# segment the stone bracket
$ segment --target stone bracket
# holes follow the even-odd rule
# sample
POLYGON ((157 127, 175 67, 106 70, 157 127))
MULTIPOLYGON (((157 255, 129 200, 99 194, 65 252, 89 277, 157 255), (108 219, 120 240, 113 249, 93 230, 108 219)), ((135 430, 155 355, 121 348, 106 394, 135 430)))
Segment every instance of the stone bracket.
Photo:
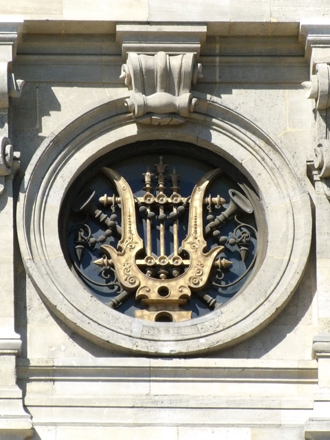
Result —
POLYGON ((20 96, 24 83, 22 80, 16 80, 12 70, 12 62, 16 54, 16 45, 19 29, 22 24, 21 22, 5 22, 0 24, 0 103, 0 109, 6 109, 9 105, 9 96, 13 98, 20 96))
POLYGON ((3 109, 8 108, 9 104, 9 97, 16 98, 20 97, 24 84, 24 80, 16 80, 14 73, 10 71, 10 65, 6 62, 0 62, 0 108, 3 109))
POLYGON ((329 89, 330 81, 330 66, 330 27, 329 23, 323 23, 302 22, 300 26, 300 39, 305 43, 305 57, 309 60, 310 68, 310 80, 302 83, 303 87, 306 88, 308 98, 316 100, 316 108, 319 110, 324 110, 330 107, 329 89))
POLYGON ((5 188, 5 178, 18 170, 19 166, 20 152, 14 152, 10 140, 6 137, 0 137, 0 195, 2 194, 5 188))
MULTIPOLYGON (((330 97, 329 93, 330 81, 330 68, 329 64, 325 63, 315 64, 315 74, 312 74, 310 81, 303 82, 302 85, 306 90, 306 94, 307 98, 311 99, 315 99, 316 103, 316 108, 319 110, 325 110, 330 107, 330 97)), ((330 64, 330 58, 329 61, 330 64)))
POLYGON ((322 139, 318 144, 314 150, 315 155, 314 158, 314 168, 318 171, 316 171, 314 176, 314 180, 320 180, 322 188, 327 198, 330 200, 330 140, 326 139, 322 139))
MULTIPOLYGON (((16 45, 19 29, 22 24, 21 22, 4 22, 0 24, 0 106, 0 110, 4 112, 8 111, 9 101, 9 97, 16 98, 20 96, 24 83, 22 80, 16 80, 13 72, 12 71, 12 62, 16 54, 16 45)), ((19 154, 13 152, 13 148, 8 138, 4 136, 0 138, 0 195, 4 192, 6 177, 10 175, 18 169, 18 164, 19 154)))
MULTIPOLYGON (((317 120, 326 121, 326 113, 328 108, 330 108, 330 27, 329 23, 324 23, 302 22, 300 26, 300 40, 304 42, 305 46, 305 56, 308 60, 310 65, 310 80, 302 83, 306 91, 306 98, 315 100, 315 107, 321 117, 317 120)), ((315 149, 314 165, 315 169, 313 175, 315 187, 319 193, 323 192, 330 201, 330 142, 327 138, 328 129, 319 124, 317 134, 318 143, 315 149)))
POLYGON ((161 51, 171 54, 194 52, 199 57, 201 45, 206 41, 207 27, 204 25, 148 25, 130 24, 128 25, 117 25, 116 30, 116 39, 122 50, 122 56, 126 61, 128 53, 137 53, 154 54, 161 51))
POLYGON ((315 65, 327 62, 326 63, 330 60, 330 25, 328 21, 323 23, 317 22, 317 23, 306 21, 302 21, 300 25, 300 34, 299 39, 304 43, 305 47, 305 57, 309 60, 310 64, 310 69, 312 75, 315 70, 315 65))
POLYGON ((132 27, 123 26, 117 26, 117 41, 121 44, 123 57, 127 62, 123 65, 120 78, 124 79, 126 85, 131 91, 130 97, 126 101, 126 105, 133 115, 137 122, 145 124, 163 125, 168 124, 182 124, 189 113, 193 112, 197 99, 192 97, 191 88, 202 75, 202 65, 196 62, 200 51, 201 42, 206 36, 206 26, 154 26, 136 25, 132 27))

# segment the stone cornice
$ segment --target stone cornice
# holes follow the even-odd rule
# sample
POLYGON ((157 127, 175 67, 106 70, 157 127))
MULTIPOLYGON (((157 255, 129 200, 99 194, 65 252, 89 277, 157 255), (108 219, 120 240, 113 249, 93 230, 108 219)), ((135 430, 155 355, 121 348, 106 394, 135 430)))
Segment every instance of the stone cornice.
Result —
POLYGON ((117 25, 116 32, 116 39, 122 50, 122 55, 125 60, 128 52, 155 54, 160 51, 172 54, 192 52, 199 56, 201 44, 205 42, 207 31, 207 25, 148 25, 140 24, 130 25, 124 24, 122 25, 117 25))
POLYGON ((63 391, 51 396, 36 392, 26 393, 25 402, 29 407, 42 405, 56 407, 66 406, 74 404, 81 407, 136 408, 144 408, 157 407, 161 408, 214 409, 280 409, 311 410, 313 405, 313 392, 317 383, 317 364, 316 360, 306 361, 281 361, 250 359, 170 359, 124 358, 91 358, 23 359, 17 358, 17 378, 23 381, 27 379, 33 384, 49 382, 56 382, 63 391), (245 397, 241 395, 219 396, 216 390, 220 387, 251 387, 262 390, 266 382, 269 390, 284 387, 284 394, 275 396, 270 392, 262 397, 245 397), (102 376, 103 386, 102 391, 97 396, 88 392, 81 393, 81 383, 87 381, 91 384, 99 381, 102 376), (148 392, 149 388, 157 387, 164 379, 167 385, 159 395, 153 395, 148 392), (293 396, 289 390, 301 385, 306 391, 304 396, 293 396), (61 387, 61 383, 69 384, 70 395, 61 387), (202 394, 195 394, 195 386, 205 390, 202 394), (116 392, 113 385, 118 389, 125 389, 125 394, 116 392), (134 393, 135 388, 140 390, 138 394, 134 393), (188 391, 182 394, 183 387, 188 391))
POLYGON ((314 22, 302 21, 300 24, 300 34, 299 36, 300 40, 304 42, 305 46, 305 57, 310 60, 311 68, 311 72, 314 73, 315 65, 319 63, 327 62, 329 59, 327 55, 328 51, 324 53, 324 49, 330 49, 330 26, 329 22, 314 22), (321 48, 322 52, 319 52, 321 48))
POLYGON ((305 57, 309 60, 310 66, 310 81, 307 81, 302 84, 307 91, 307 97, 316 101, 316 108, 319 110, 326 110, 330 105, 329 87, 330 59, 330 24, 320 22, 316 23, 310 22, 302 22, 300 26, 300 39, 305 43, 305 57))
POLYGON ((51 378, 55 371, 58 378, 72 377, 72 371, 80 370, 80 375, 98 378, 100 373, 107 374, 111 378, 115 377, 124 379, 133 375, 137 378, 153 376, 157 377, 161 374, 171 375, 178 381, 191 377, 192 370, 194 378, 204 380, 208 378, 217 381, 230 380, 238 377, 253 382, 262 382, 266 379, 272 382, 284 381, 288 382, 317 383, 317 362, 313 360, 302 360, 298 361, 284 360, 275 360, 229 359, 151 359, 142 357, 140 358, 96 358, 91 359, 85 358, 31 359, 17 358, 18 375, 20 379, 27 377, 40 379, 46 376, 51 378))

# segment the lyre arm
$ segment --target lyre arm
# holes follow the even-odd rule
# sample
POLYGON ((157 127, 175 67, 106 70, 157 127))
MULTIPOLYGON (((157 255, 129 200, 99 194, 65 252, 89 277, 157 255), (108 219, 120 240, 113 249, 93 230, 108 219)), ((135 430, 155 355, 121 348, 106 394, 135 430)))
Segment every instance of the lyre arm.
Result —
POLYGON ((122 235, 118 245, 119 250, 123 250, 128 240, 133 240, 135 243, 135 253, 143 248, 143 242, 138 233, 136 221, 135 206, 135 200, 131 189, 127 181, 117 172, 110 168, 105 167, 101 169, 105 176, 110 179, 112 183, 116 186, 121 202, 121 208, 122 220, 121 224, 122 228, 122 235))
POLYGON ((182 243, 183 249, 188 248, 188 244, 192 242, 199 243, 199 247, 202 251, 206 246, 206 242, 203 235, 203 211, 204 195, 207 188, 210 183, 215 177, 219 176, 223 172, 218 168, 206 173, 198 182, 193 189, 190 201, 189 217, 188 230, 187 236, 182 243))

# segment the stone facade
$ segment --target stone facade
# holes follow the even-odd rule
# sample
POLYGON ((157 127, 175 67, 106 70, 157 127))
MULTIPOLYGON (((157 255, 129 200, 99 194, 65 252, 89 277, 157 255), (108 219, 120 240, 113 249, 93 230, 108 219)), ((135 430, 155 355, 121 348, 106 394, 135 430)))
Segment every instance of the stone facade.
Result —
MULTIPOLYGON (((330 159, 329 126, 330 5, 328 1, 228 0, 180 1, 174 5, 158 1, 134 0, 85 2, 72 0, 0 2, 0 121, 0 191, 2 303, 0 314, 0 439, 66 440, 71 439, 158 439, 293 440, 330 438, 330 310, 328 237, 330 233, 330 159), (168 323, 143 320, 117 311, 95 297, 70 266, 63 238, 70 194, 94 164, 127 150, 137 164, 142 155, 139 145, 153 145, 157 142, 187 144, 197 158, 219 157, 248 184, 240 184, 253 207, 258 231, 258 248, 249 279, 234 297, 220 307, 194 319, 168 323)), ((186 297, 208 278, 207 270, 212 254, 204 252, 207 237, 196 215, 192 236, 201 258, 191 265, 194 276, 184 285, 186 297)), ((110 250, 109 260, 125 256, 116 268, 118 275, 131 254, 127 242, 137 240, 127 213, 122 218, 122 240, 116 252, 110 250)), ((180 290, 164 276, 158 279, 157 289, 172 293, 180 290)), ((124 270, 120 285, 135 288, 134 270, 126 279, 124 270)), ((166 300, 154 306, 152 294, 148 298, 150 310, 157 314, 166 300)), ((122 208, 128 190, 117 184, 122 208)), ((186 204, 198 208, 192 197, 186 204)))

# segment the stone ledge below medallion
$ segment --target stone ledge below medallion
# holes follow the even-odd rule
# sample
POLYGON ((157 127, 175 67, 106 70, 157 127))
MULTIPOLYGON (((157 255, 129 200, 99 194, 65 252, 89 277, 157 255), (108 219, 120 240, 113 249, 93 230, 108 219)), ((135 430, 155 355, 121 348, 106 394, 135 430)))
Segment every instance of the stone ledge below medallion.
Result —
POLYGON ((33 359, 21 358, 17 359, 18 378, 38 377, 39 373, 51 372, 57 370, 61 370, 64 372, 77 371, 78 368, 88 376, 90 372, 97 371, 116 371, 122 374, 123 370, 139 372, 157 370, 181 372, 183 374, 188 370, 194 369, 199 378, 207 375, 213 377, 219 377, 219 371, 238 372, 244 377, 253 371, 265 372, 270 377, 275 374, 279 380, 278 372, 281 372, 289 377, 299 372, 299 377, 303 378, 302 372, 305 372, 307 378, 312 381, 317 380, 317 360, 281 360, 237 359, 169 359, 129 358, 121 357, 123 358, 51 358, 45 359, 37 358, 33 359))
POLYGON ((313 398, 317 385, 317 361, 273 361, 251 360, 176 359, 172 360, 137 358, 113 358, 83 359, 73 358, 71 359, 18 359, 18 379, 21 386, 26 387, 25 403, 28 407, 71 406, 97 408, 184 408, 195 410, 199 408, 260 409, 311 411, 313 407, 313 398), (267 382, 268 394, 263 393, 267 382), (297 385, 300 391, 297 396, 297 385))

